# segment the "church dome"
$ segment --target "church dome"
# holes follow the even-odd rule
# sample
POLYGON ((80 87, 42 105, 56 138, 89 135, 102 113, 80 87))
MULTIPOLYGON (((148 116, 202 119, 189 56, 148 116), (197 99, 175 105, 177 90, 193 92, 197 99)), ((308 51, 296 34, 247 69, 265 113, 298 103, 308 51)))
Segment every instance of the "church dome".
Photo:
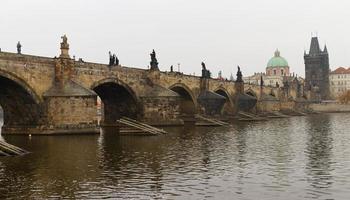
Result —
POLYGON ((288 67, 288 63, 286 59, 280 56, 280 53, 277 49, 274 54, 274 58, 273 56, 269 61, 267 65, 267 67, 288 67))

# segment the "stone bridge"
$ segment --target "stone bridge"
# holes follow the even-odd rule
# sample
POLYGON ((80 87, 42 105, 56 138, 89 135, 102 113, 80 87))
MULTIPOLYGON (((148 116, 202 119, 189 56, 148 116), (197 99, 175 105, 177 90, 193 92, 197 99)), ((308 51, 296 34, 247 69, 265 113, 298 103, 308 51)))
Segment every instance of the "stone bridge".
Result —
MULTIPOLYGON (((184 120, 197 114, 216 116, 233 116, 239 110, 245 110, 255 112, 262 112, 282 109, 284 104, 290 106, 285 97, 284 89, 253 85, 245 85, 239 82, 227 81, 195 76, 186 75, 176 72, 162 72, 156 69, 140 69, 127 67, 119 65, 115 66, 79 61, 70 58, 68 53, 69 47, 67 41, 62 41, 61 46, 61 56, 53 58, 43 57, 4 52, 0 52, 0 104, 4 112, 4 125, 1 133, 42 133, 46 134, 57 133, 86 133, 98 131, 98 124, 107 125, 112 125, 122 116, 126 116, 153 124, 162 125, 174 125, 183 124, 184 120), (98 96, 102 102, 102 121, 98 123, 97 108, 97 100, 98 96), (245 101, 254 102, 246 105, 245 101)), ((293 98, 293 89, 287 92, 293 98)))

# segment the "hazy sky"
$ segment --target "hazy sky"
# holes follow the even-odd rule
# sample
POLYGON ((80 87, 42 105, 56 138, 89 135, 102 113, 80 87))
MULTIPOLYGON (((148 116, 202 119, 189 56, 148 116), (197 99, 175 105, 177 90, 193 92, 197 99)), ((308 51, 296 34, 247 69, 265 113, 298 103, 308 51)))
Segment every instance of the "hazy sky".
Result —
POLYGON ((71 49, 70 54, 89 62, 108 63, 108 51, 116 52, 122 65, 133 67, 146 68, 149 64, 150 59, 149 54, 154 47, 156 51, 161 70, 168 70, 171 64, 177 70, 177 63, 181 63, 181 72, 200 74, 201 67, 200 63, 204 60, 215 77, 220 69, 225 77, 229 77, 230 73, 236 73, 236 66, 240 65, 243 71, 243 75, 249 75, 255 72, 264 71, 267 63, 277 47, 281 52, 281 56, 287 59, 292 71, 304 76, 303 51, 309 47, 312 32, 317 32, 322 47, 326 42, 330 56, 330 65, 333 69, 338 66, 350 66, 349 50, 350 44, 350 0, 259 0, 171 0, 1 0, 0 11, 0 48, 4 51, 16 52, 16 41, 21 41, 23 48, 23 53, 53 57, 59 55, 60 35, 67 34, 71 49))

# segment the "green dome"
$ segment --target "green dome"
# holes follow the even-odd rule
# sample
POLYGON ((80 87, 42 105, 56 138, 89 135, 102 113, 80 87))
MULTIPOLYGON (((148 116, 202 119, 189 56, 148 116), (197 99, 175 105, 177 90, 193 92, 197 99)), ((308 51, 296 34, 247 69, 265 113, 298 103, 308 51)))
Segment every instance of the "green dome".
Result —
POLYGON ((280 53, 277 49, 274 56, 275 57, 272 57, 269 61, 267 65, 267 67, 287 67, 288 65, 288 63, 285 58, 284 58, 280 56, 280 53))

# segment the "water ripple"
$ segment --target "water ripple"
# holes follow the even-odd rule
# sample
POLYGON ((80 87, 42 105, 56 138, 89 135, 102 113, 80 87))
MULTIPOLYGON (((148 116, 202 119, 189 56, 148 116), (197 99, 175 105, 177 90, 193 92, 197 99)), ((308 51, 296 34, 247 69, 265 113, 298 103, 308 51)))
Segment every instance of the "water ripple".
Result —
POLYGON ((286 119, 276 119, 265 122, 249 123, 237 123, 228 128, 203 128, 199 127, 169 128, 170 134, 157 137, 120 137, 107 131, 100 136, 71 136, 49 137, 4 137, 8 141, 31 151, 33 153, 20 157, 0 158, 0 198, 19 199, 160 199, 233 199, 303 199, 347 199, 350 195, 350 136, 348 132, 350 125, 348 121, 350 114, 326 114, 316 116, 294 117, 286 119))

